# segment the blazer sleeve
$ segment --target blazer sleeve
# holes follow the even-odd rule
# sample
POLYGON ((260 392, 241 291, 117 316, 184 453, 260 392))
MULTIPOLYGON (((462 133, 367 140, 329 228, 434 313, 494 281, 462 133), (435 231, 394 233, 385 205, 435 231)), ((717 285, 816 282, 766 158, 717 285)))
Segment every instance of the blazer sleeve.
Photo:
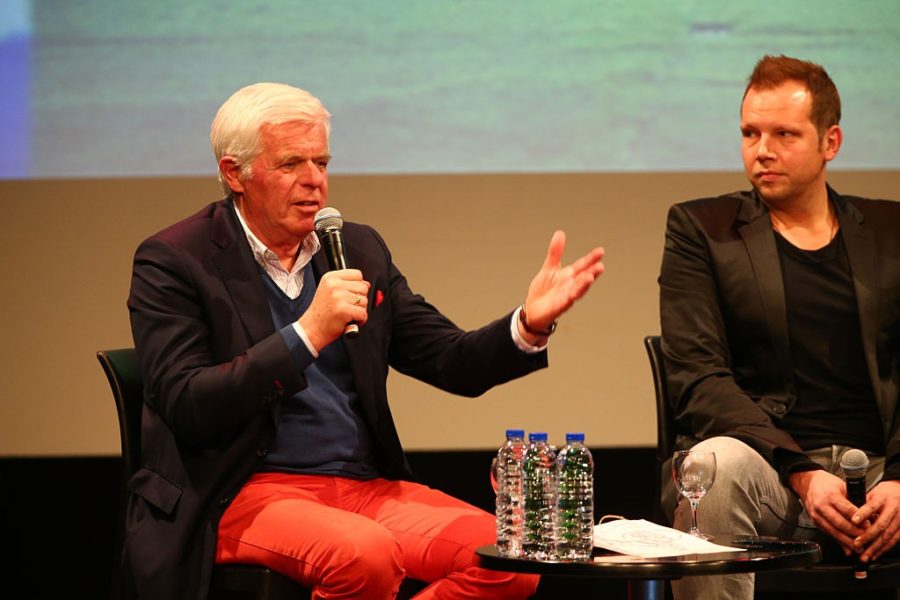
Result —
POLYGON ((512 312, 476 330, 465 332, 422 297, 411 290, 405 277, 394 264, 386 244, 375 230, 367 227, 368 231, 384 253, 387 261, 388 283, 392 319, 388 349, 389 364, 399 371, 450 393, 472 397, 480 395, 493 387, 547 366, 547 351, 531 354, 522 352, 513 341, 510 329, 512 312))
POLYGON ((181 443, 195 447, 214 446, 235 432, 249 420, 269 410, 272 403, 305 387, 305 380, 293 367, 287 346, 279 333, 274 332, 253 344, 236 318, 219 279, 208 274, 210 266, 201 254, 190 252, 166 239, 157 236, 141 244, 135 254, 131 290, 128 302, 134 339, 145 380, 145 398, 148 404, 163 420, 181 443))
MULTIPOLYGON (((726 320, 714 262, 712 242, 703 230, 703 225, 682 205, 675 205, 669 211, 661 273, 659 278, 662 339, 669 391, 669 398, 682 431, 700 440, 716 436, 730 436, 747 443, 774 465, 777 448, 801 454, 801 449, 789 434, 775 426, 771 418, 739 385, 732 369, 726 320)), ((738 237, 733 243, 742 243, 738 237)))

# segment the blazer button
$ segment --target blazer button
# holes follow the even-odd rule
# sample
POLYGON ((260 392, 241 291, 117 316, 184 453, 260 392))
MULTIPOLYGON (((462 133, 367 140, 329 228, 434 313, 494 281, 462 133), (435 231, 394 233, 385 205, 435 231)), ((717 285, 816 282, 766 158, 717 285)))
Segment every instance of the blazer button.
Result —
POLYGON ((268 454, 268 450, 266 447, 262 447, 257 449, 257 456, 261 458, 266 456, 268 454))
POLYGON ((226 506, 230 503, 231 499, 227 497, 223 497, 225 498, 220 499, 219 504, 222 506, 226 506))
POLYGON ((774 412, 777 414, 781 415, 785 413, 785 406, 781 404, 779 404, 774 407, 774 412))

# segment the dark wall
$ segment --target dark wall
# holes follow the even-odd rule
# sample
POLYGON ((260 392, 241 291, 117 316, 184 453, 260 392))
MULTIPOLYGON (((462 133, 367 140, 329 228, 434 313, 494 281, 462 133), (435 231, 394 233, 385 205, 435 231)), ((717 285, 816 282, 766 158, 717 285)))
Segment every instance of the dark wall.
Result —
POLYGON ((0 533, 5 555, 0 565, 7 588, 13 580, 20 583, 18 590, 26 589, 21 598, 107 597, 113 559, 113 543, 120 493, 120 459, 116 457, 91 458, 5 458, 0 461, 0 533))

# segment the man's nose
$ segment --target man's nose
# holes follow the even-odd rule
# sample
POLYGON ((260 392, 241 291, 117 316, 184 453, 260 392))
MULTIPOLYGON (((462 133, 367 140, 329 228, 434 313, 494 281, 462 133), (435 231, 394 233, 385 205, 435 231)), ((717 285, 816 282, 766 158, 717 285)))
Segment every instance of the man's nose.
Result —
POLYGON ((301 169, 300 180, 304 185, 317 186, 321 185, 325 177, 324 172, 314 160, 309 159, 303 162, 301 169))
POLYGON ((771 142, 770 138, 766 135, 761 135, 760 138, 759 144, 757 148, 757 156, 758 160, 763 160, 770 159, 774 158, 774 153, 772 149, 771 142))

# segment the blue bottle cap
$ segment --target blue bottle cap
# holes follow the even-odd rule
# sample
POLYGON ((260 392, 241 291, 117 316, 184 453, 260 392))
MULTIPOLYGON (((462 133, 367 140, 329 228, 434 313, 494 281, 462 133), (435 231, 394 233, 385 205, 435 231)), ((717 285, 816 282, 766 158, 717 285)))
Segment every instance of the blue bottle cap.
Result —
POLYGON ((520 429, 506 429, 505 435, 507 439, 512 438, 524 438, 524 430, 520 429))
POLYGON ((546 442, 548 438, 547 433, 543 432, 533 432, 529 434, 529 442, 546 442))
POLYGON ((566 433, 566 442, 569 443, 574 442, 578 442, 583 443, 585 439, 585 434, 580 432, 575 433, 566 433))

